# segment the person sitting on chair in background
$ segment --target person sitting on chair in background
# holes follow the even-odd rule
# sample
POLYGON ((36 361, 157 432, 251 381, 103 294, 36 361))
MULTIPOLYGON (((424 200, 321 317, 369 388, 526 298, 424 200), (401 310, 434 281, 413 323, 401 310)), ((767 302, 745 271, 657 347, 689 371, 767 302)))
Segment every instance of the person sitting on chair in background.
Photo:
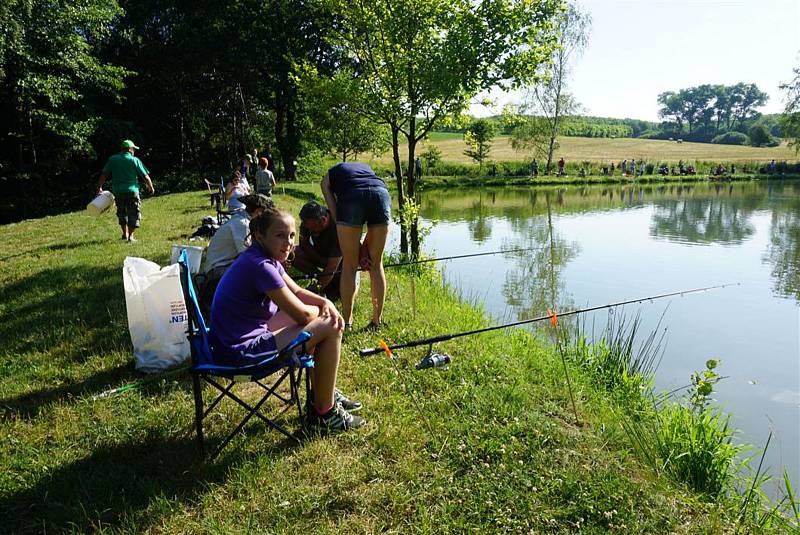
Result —
POLYGON ((341 275, 340 266, 342 255, 339 245, 337 229, 329 210, 315 202, 311 201, 305 204, 300 211, 300 217, 301 223, 299 244, 294 251, 294 258, 290 264, 305 275, 314 275, 318 281, 313 291, 332 300, 339 298, 339 288, 341 275))
POLYGON ((267 196, 271 196, 273 189, 276 184, 275 178, 271 171, 267 169, 268 163, 267 157, 263 157, 258 160, 258 169, 255 174, 256 192, 267 196))
POLYGON ((239 165, 238 170, 240 174, 240 180, 242 184, 246 186, 249 191, 250 185, 248 179, 250 175, 254 174, 254 169, 255 162, 253 162, 250 154, 245 154, 243 158, 240 161, 239 165))
POLYGON ((386 290, 386 280, 383 265, 383 253, 387 237, 390 218, 391 200, 386 185, 367 164, 354 162, 344 162, 336 165, 329 169, 322 181, 321 186, 329 211, 336 223, 339 242, 342 253, 342 270, 340 286, 342 309, 346 329, 352 328, 352 316, 356 285, 357 270, 360 263, 360 241, 363 225, 367 223, 366 244, 369 254, 369 267, 372 304, 372 318, 369 327, 375 328, 381 326, 386 290))
POLYGON ((242 182, 240 170, 235 170, 230 181, 226 187, 226 194, 227 206, 230 211, 235 211, 244 209, 244 205, 240 202, 240 197, 247 195, 250 193, 249 187, 242 182))
POLYGON ((205 318, 209 317, 212 300, 218 284, 224 273, 241 253, 250 245, 249 236, 249 222, 266 209, 274 207, 272 200, 260 194, 241 196, 238 200, 244 205, 245 209, 236 211, 226 223, 219 227, 209 242, 202 270, 204 278, 199 288, 199 303, 205 318))
POLYGON ((295 223, 292 215, 275 208, 268 208, 250 221, 249 228, 253 243, 237 259, 224 274, 213 300, 209 338, 212 349, 222 363, 239 367, 260 362, 266 355, 286 346, 304 330, 312 335, 307 344, 308 350, 313 350, 315 365, 310 374, 313 390, 313 409, 309 414, 309 423, 324 430, 343 431, 364 426, 367 421, 350 413, 360 408, 361 404, 348 399, 335 388, 341 349, 343 318, 330 301, 298 286, 285 272, 282 265, 287 259, 294 245, 295 223))

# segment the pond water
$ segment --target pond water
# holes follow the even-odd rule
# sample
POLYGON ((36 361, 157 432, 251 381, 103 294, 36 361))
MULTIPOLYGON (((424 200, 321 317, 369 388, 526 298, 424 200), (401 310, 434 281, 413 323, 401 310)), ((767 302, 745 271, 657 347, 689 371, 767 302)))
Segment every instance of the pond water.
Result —
MULTIPOLYGON (((772 475, 780 477, 783 465, 789 469, 795 488, 800 486, 800 218, 800 181, 681 185, 622 185, 441 190, 421 194, 421 218, 430 231, 422 246, 429 256, 446 256, 514 248, 537 248, 531 251, 448 261, 440 264, 447 281, 469 299, 480 302, 498 322, 514 321, 543 315, 549 306, 561 311, 682 290, 731 283, 740 285, 625 307, 625 314, 641 313, 645 333, 656 328, 663 314, 662 327, 667 327, 666 348, 656 379, 656 388, 665 392, 688 384, 692 371, 703 369, 707 358, 721 359, 720 373, 727 378, 717 385, 715 397, 740 431, 738 440, 763 447, 771 428, 774 436, 766 457, 772 475)), ((605 326, 607 311, 586 315, 587 325, 605 326)))

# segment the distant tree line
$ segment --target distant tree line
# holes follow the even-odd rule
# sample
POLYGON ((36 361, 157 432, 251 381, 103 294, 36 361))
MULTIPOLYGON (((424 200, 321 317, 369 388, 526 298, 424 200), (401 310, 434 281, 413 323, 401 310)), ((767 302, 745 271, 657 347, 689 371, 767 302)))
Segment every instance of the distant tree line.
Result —
POLYGON ((767 102, 769 96, 754 84, 739 83, 731 86, 708 84, 662 93, 658 96, 659 116, 665 120, 661 125, 661 135, 675 136, 692 141, 741 144, 747 143, 757 146, 777 145, 779 140, 773 138, 780 135, 780 127, 777 122, 772 123, 759 120, 762 115, 756 110, 767 102))
MULTIPOLYGON (((775 146, 785 136, 785 122, 779 114, 763 115, 756 110, 767 102, 768 96, 754 84, 739 83, 731 86, 719 85, 705 85, 662 93, 658 96, 660 122, 655 122, 633 119, 623 119, 576 115, 566 116, 559 128, 560 135, 567 136, 613 138, 682 139, 687 141, 758 146, 775 146)), ((512 135, 514 129, 519 127, 519 119, 509 120, 506 115, 497 115, 485 119, 493 123, 495 130, 504 135, 512 135)), ((450 126, 441 131, 465 132, 467 127, 450 126)))

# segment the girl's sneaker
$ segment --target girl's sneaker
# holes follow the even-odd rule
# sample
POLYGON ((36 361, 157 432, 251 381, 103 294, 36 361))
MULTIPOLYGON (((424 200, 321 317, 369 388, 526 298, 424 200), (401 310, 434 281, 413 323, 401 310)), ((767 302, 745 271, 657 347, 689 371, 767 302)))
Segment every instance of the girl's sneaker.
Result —
POLYGON ((356 412, 362 408, 362 403, 352 400, 348 398, 337 388, 334 392, 334 404, 341 404, 344 409, 349 412, 356 412))
POLYGON ((317 427, 329 431, 346 431, 362 427, 366 424, 366 420, 359 416, 351 414, 343 408, 341 404, 337 403, 325 414, 317 416, 312 420, 312 424, 317 427))

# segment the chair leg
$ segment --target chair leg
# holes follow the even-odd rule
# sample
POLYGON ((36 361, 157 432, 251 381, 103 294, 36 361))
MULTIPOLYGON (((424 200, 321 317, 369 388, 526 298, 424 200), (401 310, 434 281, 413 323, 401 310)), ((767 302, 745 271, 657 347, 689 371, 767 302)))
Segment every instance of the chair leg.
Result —
POLYGON ((284 428, 263 415, 260 411, 261 406, 274 394, 274 391, 282 380, 281 379, 267 392, 255 406, 251 406, 247 403, 232 394, 227 395, 238 404, 249 411, 247 415, 227 437, 222 442, 211 457, 213 460, 224 448, 243 428, 252 417, 255 416, 274 429, 280 432, 288 438, 298 443, 301 442, 284 428))
MULTIPOLYGON (((303 369, 301 368, 297 370, 297 376, 292 372, 291 381, 291 389, 292 397, 296 404, 298 411, 299 425, 304 436, 308 437, 308 429, 306 423, 306 418, 303 411, 302 401, 299 394, 300 385, 303 380, 303 369)), ((308 385, 308 370, 306 370, 306 385, 308 385)), ((305 400, 309 399, 307 389, 305 400)))
POLYGON ((193 389, 195 405, 195 415, 198 446, 200 451, 201 455, 205 455, 203 428, 203 422, 204 414, 203 407, 202 384, 198 373, 193 373, 193 389))

